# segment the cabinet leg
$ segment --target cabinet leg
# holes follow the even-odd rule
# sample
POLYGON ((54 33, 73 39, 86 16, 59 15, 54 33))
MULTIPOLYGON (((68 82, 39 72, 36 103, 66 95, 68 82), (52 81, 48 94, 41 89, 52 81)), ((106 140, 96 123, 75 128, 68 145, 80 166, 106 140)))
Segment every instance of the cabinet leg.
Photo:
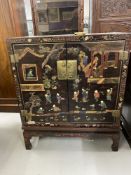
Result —
POLYGON ((117 134, 113 134, 112 137, 113 144, 112 145, 112 151, 118 151, 119 143, 120 138, 120 134, 119 133, 117 134))
POLYGON ((32 148, 32 145, 30 141, 31 137, 31 136, 28 132, 24 131, 23 134, 25 143, 25 147, 28 151, 29 150, 32 148))

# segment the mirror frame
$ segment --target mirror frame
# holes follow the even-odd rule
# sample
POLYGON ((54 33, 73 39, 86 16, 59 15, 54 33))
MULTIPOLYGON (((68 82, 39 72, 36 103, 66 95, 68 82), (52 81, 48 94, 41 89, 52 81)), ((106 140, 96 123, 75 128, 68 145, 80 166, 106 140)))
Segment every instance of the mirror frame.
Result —
MULTIPOLYGON (((40 35, 40 33, 38 27, 38 22, 39 24, 38 19, 38 13, 36 5, 37 5, 36 2, 36 0, 30 0, 31 4, 32 13, 32 17, 34 29, 34 35, 40 35)), ((78 31, 76 32, 83 32, 84 26, 84 0, 78 0, 78 31)), ((61 33, 62 34, 68 34, 68 32, 66 33, 67 32, 63 33, 65 32, 61 33)), ((53 35, 49 33, 52 33, 49 31, 50 32, 46 32, 50 34, 48 35, 53 35)), ((69 34, 70 34, 74 32, 70 32, 69 34)), ((54 31, 53 33, 55 33, 54 31)))

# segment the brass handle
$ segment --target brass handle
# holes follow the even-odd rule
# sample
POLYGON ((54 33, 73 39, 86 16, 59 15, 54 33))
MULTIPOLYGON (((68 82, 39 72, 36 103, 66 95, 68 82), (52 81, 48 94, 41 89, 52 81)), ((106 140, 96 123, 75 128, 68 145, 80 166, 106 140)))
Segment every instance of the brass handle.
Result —
POLYGON ((60 60, 58 61, 57 62, 57 75, 59 80, 68 80, 66 79, 70 80, 73 80, 77 78, 77 60, 66 60, 68 61, 64 60, 60 60))

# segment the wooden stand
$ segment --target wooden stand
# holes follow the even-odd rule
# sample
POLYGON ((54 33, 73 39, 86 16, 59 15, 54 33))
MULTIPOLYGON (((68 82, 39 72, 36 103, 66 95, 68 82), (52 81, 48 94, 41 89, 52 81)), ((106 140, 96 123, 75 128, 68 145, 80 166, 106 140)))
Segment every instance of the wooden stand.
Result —
POLYGON ((119 130, 118 132, 112 132, 110 131, 106 133, 102 132, 103 128, 101 131, 98 129, 98 132, 93 132, 94 129, 92 127, 92 132, 90 128, 87 132, 83 130, 82 130, 78 132, 78 130, 71 131, 65 130, 66 131, 61 130, 61 132, 57 127, 56 129, 52 129, 52 132, 50 128, 45 128, 45 130, 44 131, 42 127, 41 131, 40 128, 36 128, 36 130, 30 128, 29 130, 24 130, 23 135, 24 137, 25 147, 27 150, 31 150, 32 149, 32 145, 30 141, 30 140, 33 136, 44 137, 42 136, 47 136, 64 137, 83 137, 88 139, 92 139, 93 137, 97 135, 97 137, 109 137, 111 138, 113 142, 111 146, 113 152, 114 151, 118 151, 119 145, 120 134, 119 130))

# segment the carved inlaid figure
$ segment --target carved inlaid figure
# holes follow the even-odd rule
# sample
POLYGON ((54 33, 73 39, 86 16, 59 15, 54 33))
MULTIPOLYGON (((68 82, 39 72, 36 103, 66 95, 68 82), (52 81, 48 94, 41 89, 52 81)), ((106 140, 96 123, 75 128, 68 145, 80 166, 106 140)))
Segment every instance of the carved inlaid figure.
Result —
POLYGON ((62 98, 62 96, 58 93, 57 92, 56 96, 58 104, 62 103, 61 102, 61 100, 64 100, 64 98, 62 98))
POLYGON ((58 78, 56 76, 52 76, 51 80, 52 78, 51 83, 52 89, 57 89, 58 84, 56 79, 58 78))
POLYGON ((114 89, 111 88, 109 89, 107 89, 106 95, 106 99, 109 101, 113 100, 112 99, 112 90, 114 89))
POLYGON ((79 91, 75 91, 74 94, 73 98, 72 99, 76 101, 74 102, 78 102, 79 91))
POLYGON ((51 80, 47 78, 49 77, 45 76, 43 82, 45 88, 48 89, 51 87, 51 80))
POLYGON ((61 109, 54 104, 51 110, 53 110, 55 112, 61 111, 61 109))
POLYGON ((94 98, 97 102, 98 101, 100 97, 100 94, 97 89, 96 91, 95 89, 94 94, 94 98))
POLYGON ((79 88, 80 79, 78 78, 76 78, 73 83, 73 87, 75 91, 76 90, 79 88))
POLYGON ((46 104, 51 104, 52 102, 51 98, 51 94, 49 90, 48 90, 46 94, 45 95, 46 100, 46 104))
POLYGON ((104 101, 100 101, 99 107, 100 105, 101 109, 101 110, 105 110, 107 107, 106 103, 104 101))
POLYGON ((51 73, 52 69, 50 65, 45 65, 45 69, 44 74, 47 75, 50 71, 51 73))
POLYGON ((37 113, 41 113, 40 114, 44 112, 44 109, 41 107, 40 107, 37 112, 37 113))
POLYGON ((82 89, 82 100, 83 102, 87 102, 88 100, 88 90, 82 89))
POLYGON ((84 55, 83 60, 83 64, 86 66, 88 63, 88 59, 89 59, 87 55, 84 55))

